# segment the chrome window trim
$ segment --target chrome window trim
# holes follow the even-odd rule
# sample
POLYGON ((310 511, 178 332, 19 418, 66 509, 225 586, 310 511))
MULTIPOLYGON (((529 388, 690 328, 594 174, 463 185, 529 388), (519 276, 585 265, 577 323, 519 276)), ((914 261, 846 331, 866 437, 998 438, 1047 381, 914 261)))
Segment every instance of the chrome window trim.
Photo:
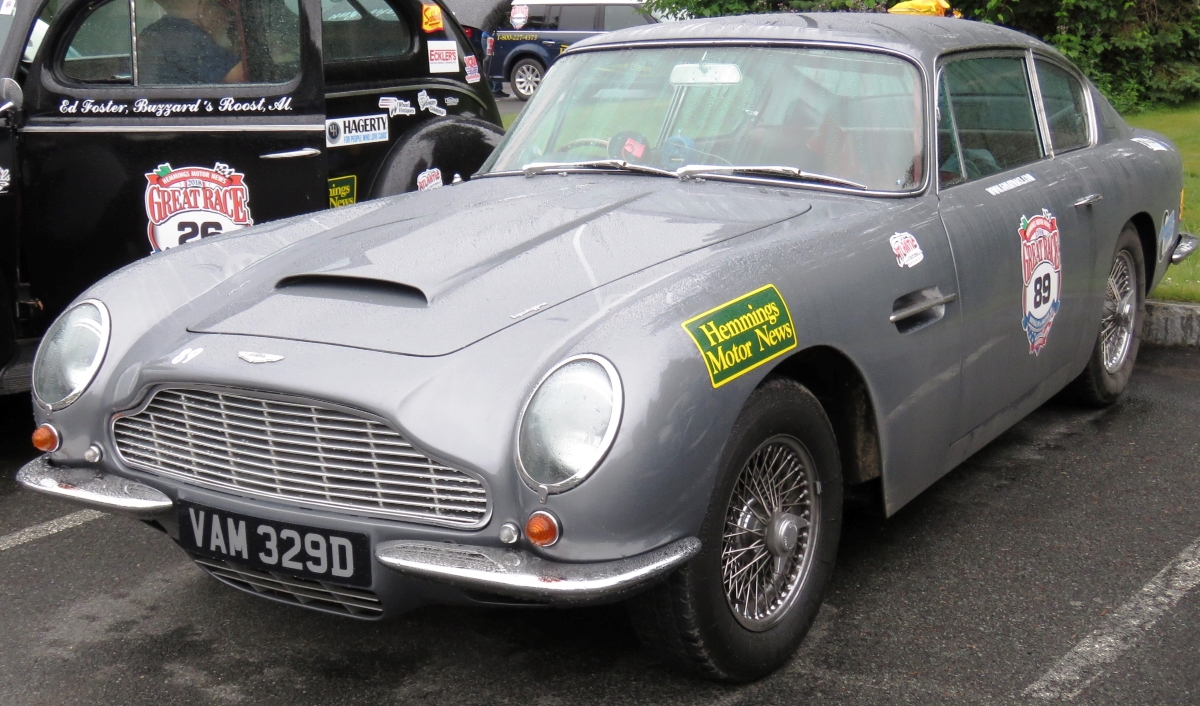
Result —
POLYGON ((343 516, 368 517, 376 521, 400 522, 474 532, 488 525, 492 515, 494 505, 491 488, 482 474, 458 464, 448 463, 425 451, 382 416, 353 406, 315 398, 250 388, 181 382, 162 382, 143 388, 136 405, 111 414, 108 426, 108 441, 116 456, 126 467, 174 482, 211 489, 245 498, 251 501, 266 500, 289 508, 304 507, 343 516), (485 506, 483 515, 473 523, 456 522, 425 516, 407 516, 399 512, 371 514, 343 506, 325 504, 271 494, 255 492, 244 487, 201 479, 185 480, 156 468, 127 459, 122 453, 116 437, 116 424, 120 419, 137 415, 152 403, 157 392, 170 389, 203 391, 218 394, 242 395, 265 400, 300 405, 309 405, 341 412, 383 425, 397 434, 415 450, 431 461, 468 476, 479 483, 484 492, 485 506))
POLYGON ((915 68, 918 74, 917 84, 923 94, 921 102, 925 131, 924 159, 925 165, 922 183, 913 189, 898 191, 874 191, 756 177, 721 176, 720 180, 776 186, 780 185, 796 188, 811 188, 839 193, 872 196, 905 197, 922 195, 937 185, 930 176, 931 165, 935 166, 929 141, 935 134, 930 106, 929 75, 920 59, 911 54, 891 48, 852 42, 803 39, 689 39, 635 41, 597 44, 579 48, 573 47, 562 53, 559 58, 575 54, 614 50, 655 48, 730 46, 829 49, 883 54, 906 61, 915 68))
MULTIPOLYGON (((1050 64, 1064 71, 1079 83, 1085 102, 1085 119, 1088 124, 1088 140, 1087 144, 1060 151, 1055 150, 1055 154, 1063 154, 1093 147, 1099 143, 1099 130, 1097 116, 1090 83, 1076 68, 1061 61, 1050 55, 1031 49, 1033 68, 1032 73, 1036 77, 1036 62, 1041 61, 1050 64)), ((1047 138, 1052 144, 1052 137, 1047 124, 1047 138)), ((1037 99, 1039 103, 1043 100, 1039 89, 1037 99)))

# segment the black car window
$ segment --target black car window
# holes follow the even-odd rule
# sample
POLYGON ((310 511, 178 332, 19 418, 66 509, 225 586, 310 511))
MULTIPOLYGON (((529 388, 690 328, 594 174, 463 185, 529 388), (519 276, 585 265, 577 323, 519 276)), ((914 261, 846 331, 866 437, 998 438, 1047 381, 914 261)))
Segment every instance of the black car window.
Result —
POLYGON ((1081 83, 1063 68, 1038 59, 1036 63, 1039 86, 1050 131, 1051 143, 1056 152, 1062 152, 1086 146, 1090 143, 1087 115, 1087 106, 1081 83))
POLYGON ((955 61, 946 65, 943 75, 952 120, 957 132, 962 163, 958 164, 959 155, 954 155, 940 164, 940 171, 964 173, 967 179, 974 179, 1023 165, 1041 159, 1042 152, 1024 59, 1017 57, 988 57, 955 61))
POLYGON ((562 31, 595 31, 596 25, 597 5, 562 5, 558 17, 557 30, 562 31))
POLYGON ((611 5, 603 7, 603 29, 608 32, 647 24, 653 22, 652 18, 638 7, 629 5, 611 5))
POLYGON ((131 41, 130 8, 128 0, 111 0, 106 3, 96 6, 78 26, 69 43, 61 64, 61 72, 67 77, 76 81, 127 84, 132 82, 132 48, 131 41))
POLYGON ((299 74, 300 43, 298 6, 294 0, 135 0, 137 28, 136 80, 139 85, 169 86, 232 83, 282 83, 294 78, 299 74))
POLYGON ((962 169, 962 161, 960 157, 958 139, 954 124, 954 114, 950 107, 946 86, 945 75, 939 78, 937 115, 938 119, 937 131, 937 162, 940 166, 939 173, 939 185, 944 188, 967 180, 962 169))
POLYGON ((322 0, 324 61, 328 63, 355 61, 375 61, 401 58, 409 53, 413 45, 412 32, 407 22, 384 0, 322 0))

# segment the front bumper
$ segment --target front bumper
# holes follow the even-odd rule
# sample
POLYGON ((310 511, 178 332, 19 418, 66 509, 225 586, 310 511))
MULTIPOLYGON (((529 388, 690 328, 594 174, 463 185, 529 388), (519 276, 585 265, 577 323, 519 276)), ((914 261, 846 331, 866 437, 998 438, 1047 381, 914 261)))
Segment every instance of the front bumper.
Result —
POLYGON ((379 563, 398 572, 417 578, 444 583, 463 589, 480 591, 528 601, 561 605, 582 605, 615 601, 635 592, 672 572, 700 551, 701 543, 696 537, 688 537, 643 554, 608 562, 573 564, 549 561, 520 550, 490 548, 421 541, 397 541, 381 543, 375 547, 374 556, 379 563))
MULTIPOLYGON (((491 596, 548 605, 586 605, 618 601, 664 577, 698 553, 701 541, 694 537, 687 537, 642 554, 612 561, 579 563, 555 562, 518 549, 459 544, 442 541, 402 540, 374 541, 374 559, 396 578, 390 581, 379 576, 372 589, 385 595, 410 584, 447 584, 462 591, 482 594, 468 600, 493 603, 491 596)), ((170 496, 144 483, 94 469, 53 466, 44 455, 21 467, 16 480, 26 488, 95 509, 145 520, 160 519, 169 524, 175 504, 170 496)), ((258 516, 296 522, 295 517, 281 518, 279 513, 259 504, 226 496, 226 503, 193 496, 188 499, 204 504, 217 505, 258 516)), ((337 524, 348 531, 362 531, 370 529, 343 517, 337 524)), ((418 603, 429 603, 428 596, 438 592, 425 590, 418 603)), ((334 523, 302 519, 298 522, 328 526, 334 523)), ((195 489, 188 493, 206 492, 195 489)))

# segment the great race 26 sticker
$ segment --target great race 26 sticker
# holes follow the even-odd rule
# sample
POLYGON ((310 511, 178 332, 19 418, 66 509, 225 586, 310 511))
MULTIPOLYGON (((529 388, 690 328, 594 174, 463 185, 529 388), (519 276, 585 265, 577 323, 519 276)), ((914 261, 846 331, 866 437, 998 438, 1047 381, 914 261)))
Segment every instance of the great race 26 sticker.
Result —
POLYGON ((329 208, 336 208, 355 204, 357 193, 357 180, 356 175, 350 175, 346 176, 338 177, 328 179, 329 203, 329 208))
POLYGON ((442 175, 439 168, 434 167, 424 171, 419 174, 417 180, 417 191, 423 191, 443 186, 442 175))
POLYGON ((1055 217, 1044 208, 1042 214, 1028 218, 1022 216, 1020 230, 1024 289, 1022 326, 1028 337, 1031 354, 1037 355, 1046 344, 1053 321, 1060 306, 1061 280, 1060 235, 1055 217))
POLYGON ((428 44, 429 73, 457 73, 459 69, 457 45, 455 41, 430 40, 428 44))
POLYGON ((368 143, 388 141, 388 115, 382 114, 378 115, 326 119, 326 141, 327 147, 341 147, 368 143))
POLYGON ((717 388, 796 347, 797 343, 790 312, 780 293, 772 283, 703 313, 683 323, 683 327, 699 349, 708 371, 713 388, 717 388))
POLYGON ((226 164, 218 162, 211 168, 198 166, 174 168, 168 163, 161 164, 153 171, 145 175, 148 181, 145 197, 145 206, 148 219, 148 236, 154 252, 161 251, 183 243, 253 225, 249 204, 249 191, 242 174, 226 164))

